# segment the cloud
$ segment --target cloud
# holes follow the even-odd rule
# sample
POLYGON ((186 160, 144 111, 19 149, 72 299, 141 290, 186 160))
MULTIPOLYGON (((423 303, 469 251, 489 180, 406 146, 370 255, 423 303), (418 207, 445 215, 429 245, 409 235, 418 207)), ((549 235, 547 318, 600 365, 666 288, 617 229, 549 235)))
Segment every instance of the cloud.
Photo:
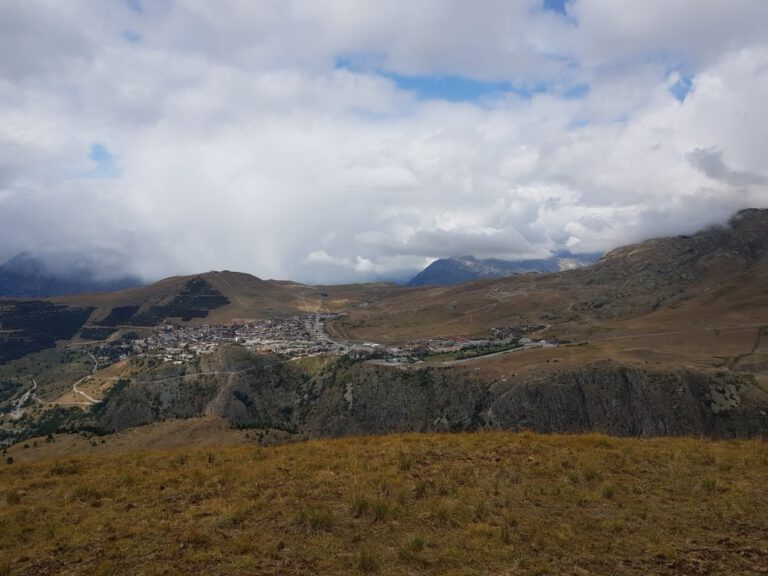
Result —
POLYGON ((687 154, 688 161, 696 168, 710 178, 735 187, 743 187, 768 183, 768 179, 764 175, 746 171, 738 171, 731 168, 724 162, 722 151, 714 148, 703 149, 698 148, 687 154))
POLYGON ((109 268, 152 278, 211 269, 241 269, 261 276, 325 282, 403 278, 436 257, 467 254, 527 259, 564 248, 591 253, 657 235, 688 232, 725 219, 738 208, 768 205, 763 147, 768 138, 768 40, 768 11, 764 2, 651 2, 633 7, 597 0, 575 0, 564 3, 522 2, 396 1, 364 6, 351 0, 179 2, 28 2, 0 4, 0 243, 0 258, 53 247, 109 255, 109 268))

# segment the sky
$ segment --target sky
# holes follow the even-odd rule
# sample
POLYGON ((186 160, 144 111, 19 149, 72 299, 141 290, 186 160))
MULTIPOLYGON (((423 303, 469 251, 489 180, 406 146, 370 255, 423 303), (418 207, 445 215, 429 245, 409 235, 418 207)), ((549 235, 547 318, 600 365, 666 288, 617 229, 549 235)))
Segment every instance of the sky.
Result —
POLYGON ((587 254, 658 236, 687 233, 727 220, 737 209, 768 206, 768 3, 764 0, 387 0, 0 0, 0 261, 23 251, 45 254, 82 253, 103 263, 110 274, 137 274, 148 280, 221 268, 312 284, 405 279, 436 258, 459 255, 513 259, 540 258, 560 250, 587 254))

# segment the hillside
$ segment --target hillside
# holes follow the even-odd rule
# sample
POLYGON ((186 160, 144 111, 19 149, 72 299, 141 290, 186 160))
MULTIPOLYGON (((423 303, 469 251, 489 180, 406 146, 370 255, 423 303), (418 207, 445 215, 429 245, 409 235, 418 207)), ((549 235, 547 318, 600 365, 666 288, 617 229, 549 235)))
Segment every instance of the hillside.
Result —
POLYGON ((54 299, 56 303, 69 306, 87 306, 95 309, 88 323, 98 326, 122 325, 135 326, 154 326, 166 321, 196 324, 205 323, 221 323, 244 318, 267 318, 275 316, 327 310, 341 310, 361 302, 380 299, 398 289, 393 284, 377 284, 322 286, 312 286, 286 281, 263 280, 249 274, 227 271, 212 271, 198 275, 172 277, 148 286, 105 294, 78 295, 54 299))
POLYGON ((47 299, 0 299, 0 364, 70 341, 81 344, 119 338, 124 333, 143 333, 167 322, 182 324, 219 324, 241 319, 259 319, 312 312, 345 310, 359 304, 379 300, 397 290, 393 284, 344 285, 314 287, 292 282, 265 281, 248 274, 222 271, 189 276, 174 277, 146 286, 111 292, 80 294, 47 299))
POLYGON ((502 278, 518 274, 555 272, 582 267, 592 264, 597 259, 597 255, 576 256, 568 253, 564 253, 545 259, 509 261, 498 259, 478 259, 471 256, 444 258, 434 261, 405 285, 411 287, 432 285, 437 286, 450 286, 480 280, 502 278))
POLYGON ((464 366, 404 370, 346 359, 326 359, 323 363, 285 362, 274 356, 253 355, 238 347, 222 347, 214 354, 204 357, 198 366, 147 365, 138 361, 129 364, 123 372, 125 384, 94 408, 94 429, 112 432, 165 419, 216 415, 226 418, 234 427, 276 430, 295 438, 389 433, 502 429, 547 432, 600 432, 624 436, 689 435, 723 437, 742 437, 768 433, 768 391, 762 389, 752 377, 722 371, 704 374, 690 370, 605 361, 588 363, 539 375, 488 377, 464 366))
MULTIPOLYGON (((768 210, 749 209, 736 214, 727 226, 710 228, 694 235, 656 239, 610 251, 591 267, 549 274, 525 275, 471 283, 453 287, 430 287, 397 293, 362 310, 354 310, 342 330, 352 338, 397 342, 433 335, 471 336, 486 333, 494 326, 534 324, 552 326, 572 334, 588 332, 595 324, 616 322, 684 307, 695 308, 693 300, 718 296, 718 310, 751 308, 754 323, 768 322, 764 285, 768 258, 768 210)), ((678 320, 697 322, 696 318, 679 315, 678 320)))
MULTIPOLYGON (((220 449, 153 451, 109 450, 110 438, 94 455, 0 466, 0 569, 11 574, 389 574, 597 574, 612 575, 763 574, 768 561, 768 496, 763 486, 768 475, 768 450, 762 440, 715 442, 685 438, 640 440, 587 436, 538 436, 533 434, 485 433, 473 434, 387 436, 311 442, 272 448, 249 446, 220 449)), ((8 453, 18 455, 24 448, 16 447, 8 453)))

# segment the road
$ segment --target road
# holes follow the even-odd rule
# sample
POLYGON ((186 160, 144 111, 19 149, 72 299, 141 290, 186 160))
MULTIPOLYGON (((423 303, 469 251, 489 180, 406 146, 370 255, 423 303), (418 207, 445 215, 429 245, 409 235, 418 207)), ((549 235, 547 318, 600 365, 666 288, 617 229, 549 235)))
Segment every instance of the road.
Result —
POLYGON ((88 352, 88 354, 94 362, 94 366, 90 374, 82 378, 73 384, 72 389, 74 393, 83 397, 87 400, 89 404, 97 404, 101 402, 101 401, 94 398, 79 389, 78 390, 78 385, 82 383, 91 379, 93 374, 98 370, 98 361, 92 353, 88 352))
MULTIPOLYGON (((609 336, 589 339, 589 342, 598 342, 627 339, 660 337, 678 335, 685 335, 704 332, 738 330, 758 328, 757 338, 751 353, 753 353, 759 346, 763 332, 766 327, 761 324, 744 324, 722 327, 712 327, 673 331, 636 334, 609 336)), ((533 344, 519 348, 515 348, 485 355, 468 358, 442 362, 436 366, 451 366, 504 355, 511 353, 538 348, 549 348, 558 347, 558 345, 546 344, 533 344)))
POLYGON ((447 361, 437 364, 437 366, 451 366, 463 364, 485 359, 496 357, 516 352, 519 352, 527 350, 543 348, 556 348, 561 345, 555 344, 546 344, 534 343, 536 344, 525 345, 515 348, 511 348, 487 354, 470 357, 466 358, 447 361))
POLYGON ((11 413, 11 418, 15 420, 20 419, 23 415, 24 411, 24 407, 26 403, 33 394, 37 387, 37 382, 33 377, 33 387, 22 395, 22 396, 17 402, 15 409, 11 413))

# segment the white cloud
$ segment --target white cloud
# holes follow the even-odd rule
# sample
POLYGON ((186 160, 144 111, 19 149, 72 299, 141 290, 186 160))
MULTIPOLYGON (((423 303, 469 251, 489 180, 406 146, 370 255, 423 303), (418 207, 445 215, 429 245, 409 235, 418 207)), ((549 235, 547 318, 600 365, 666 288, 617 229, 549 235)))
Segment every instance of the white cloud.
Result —
POLYGON ((119 2, 46 2, 0 3, 0 174, 0 257, 55 246, 120 255, 129 271, 153 277, 218 268, 240 269, 262 276, 325 282, 401 277, 439 256, 474 253, 479 256, 536 257, 563 246, 590 252, 657 235, 691 231, 749 205, 768 205, 764 145, 768 138, 768 40, 768 7, 760 0, 731 3, 687 0, 630 4, 593 0, 569 2, 569 18, 541 10, 539 1, 425 2, 273 1, 143 3, 142 14, 119 2), (528 96, 511 93, 477 101, 454 102, 420 98, 378 72, 378 68, 402 75, 453 75, 549 89, 528 96), (82 178, 94 165, 87 157, 95 142, 108 148, 121 176, 109 179, 82 178), (691 90, 681 103, 669 90, 684 75, 691 78, 691 90), (356 71, 333 66, 339 57, 358 57, 363 62, 356 71), (589 85, 584 97, 567 97, 570 87, 589 85))

